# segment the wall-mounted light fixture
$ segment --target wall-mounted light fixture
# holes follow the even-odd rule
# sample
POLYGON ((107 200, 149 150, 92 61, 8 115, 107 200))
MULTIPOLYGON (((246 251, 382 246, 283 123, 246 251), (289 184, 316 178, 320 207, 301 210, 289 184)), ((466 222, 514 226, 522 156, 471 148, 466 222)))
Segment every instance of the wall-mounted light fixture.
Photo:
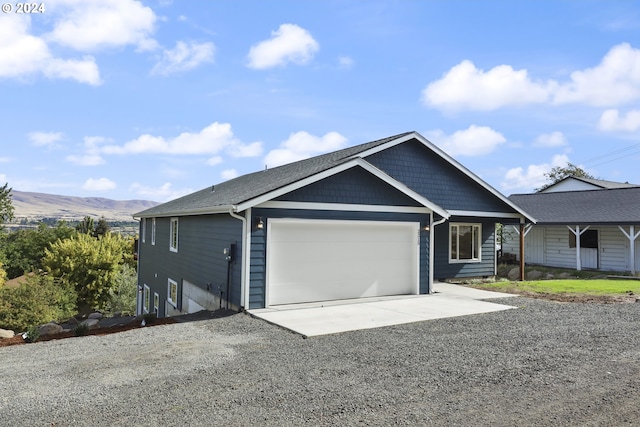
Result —
POLYGON ((430 230, 430 226, 428 224, 423 227, 423 231, 428 231, 430 230))
POLYGON ((264 223, 261 217, 256 217, 256 224, 255 222, 256 229, 260 229, 259 230, 263 229, 264 225, 264 223))

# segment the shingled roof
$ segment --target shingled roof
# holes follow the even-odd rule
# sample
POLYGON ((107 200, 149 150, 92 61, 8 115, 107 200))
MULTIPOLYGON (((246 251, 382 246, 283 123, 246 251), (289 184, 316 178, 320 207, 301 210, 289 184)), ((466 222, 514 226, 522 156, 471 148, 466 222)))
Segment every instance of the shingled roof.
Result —
POLYGON ((594 225, 599 224, 640 224, 640 187, 622 188, 526 194, 515 194, 508 197, 508 199, 536 218, 538 224, 594 225))
POLYGON ((223 208, 241 203, 291 184, 349 161, 353 156, 386 143, 413 133, 412 131, 400 134, 351 147, 269 169, 240 176, 213 186, 209 186, 199 191, 156 206, 133 215, 135 218, 188 214, 207 211, 214 212, 216 207, 223 208))

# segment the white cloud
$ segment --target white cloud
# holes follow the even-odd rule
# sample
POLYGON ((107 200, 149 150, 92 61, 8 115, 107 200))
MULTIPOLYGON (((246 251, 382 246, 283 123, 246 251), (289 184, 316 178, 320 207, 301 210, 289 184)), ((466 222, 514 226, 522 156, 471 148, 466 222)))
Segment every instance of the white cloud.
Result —
POLYGON ((319 49, 319 45, 307 30, 293 24, 282 24, 277 31, 272 32, 272 38, 261 42, 251 47, 248 56, 249 61, 248 66, 255 69, 264 69, 273 67, 286 65, 288 63, 303 64, 308 63, 319 49))
POLYGON ((338 59, 338 63, 340 68, 345 69, 351 69, 354 65, 354 61, 351 57, 345 56, 340 56, 338 59))
POLYGON ((157 18, 152 9, 135 0, 51 0, 47 5, 51 11, 55 11, 55 22, 53 30, 46 35, 46 39, 55 43, 81 51, 92 51, 104 48, 117 47, 128 45, 134 45, 140 50, 148 50, 157 48, 157 42, 151 38, 157 18))
POLYGON ((221 172, 221 178, 225 180, 229 180, 237 177, 238 176, 238 172, 234 169, 227 169, 221 172))
POLYGON ((343 136, 336 132, 330 132, 321 137, 315 136, 303 131, 299 131, 290 135, 289 138, 281 143, 279 148, 273 150, 268 153, 264 160, 265 164, 269 167, 273 167, 300 160, 322 153, 333 151, 344 147, 348 140, 343 136))
POLYGON ((195 133, 185 132, 173 138, 167 139, 161 136, 155 136, 147 134, 142 135, 134 140, 128 142, 121 146, 113 145, 103 146, 102 152, 108 154, 130 154, 152 153, 175 154, 216 154, 225 148, 233 145, 236 141, 233 135, 230 124, 214 122, 199 132, 195 133))
POLYGON ((526 69, 514 70, 510 65, 499 65, 487 71, 479 69, 468 59, 453 67, 439 79, 427 85, 422 93, 422 100, 425 105, 442 110, 473 110, 488 111, 510 106, 520 106, 532 104, 546 104, 557 105, 571 103, 577 103, 592 106, 615 106, 640 99, 640 50, 625 43, 612 47, 597 66, 572 72, 568 81, 562 82, 551 80, 543 81, 532 79, 526 69))
POLYGON ((565 167, 569 162, 568 156, 564 155, 556 155, 552 158, 551 163, 546 163, 527 166, 526 170, 520 167, 509 169, 505 175, 502 186, 505 190, 517 190, 523 192, 530 192, 547 184, 547 179, 543 174, 550 172, 553 167, 565 167))
POLYGON ((263 145, 261 141, 257 141, 249 144, 236 143, 229 147, 228 152, 234 157, 255 157, 261 155, 263 151, 263 145))
POLYGON ((547 134, 542 134, 537 137, 534 142, 533 145, 537 147, 556 147, 563 146, 567 144, 566 138, 564 136, 562 132, 557 131, 547 134))
POLYGON ((55 143, 59 141, 63 138, 63 134, 60 132, 31 132, 27 135, 31 141, 33 145, 41 147, 43 146, 47 146, 51 148, 55 147, 55 143))
POLYGON ((94 166, 106 163, 100 155, 92 155, 88 154, 80 156, 73 155, 69 155, 64 159, 80 166, 94 166))
POLYGON ((179 72, 187 71, 198 67, 200 64, 214 61, 215 46, 212 42, 200 43, 192 42, 188 44, 182 41, 178 41, 175 48, 171 50, 164 50, 163 57, 153 68, 151 74, 167 75, 179 72))
POLYGON ((104 141, 100 141, 100 146, 96 144, 91 145, 85 144, 88 154, 113 154, 117 155, 132 154, 155 154, 192 155, 213 155, 204 163, 210 166, 216 165, 224 161, 219 154, 224 151, 235 157, 256 157, 263 153, 262 142, 256 142, 245 144, 234 137, 230 124, 215 122, 198 132, 185 132, 173 138, 168 138, 146 134, 142 135, 137 138, 122 145, 105 145, 104 141))
POLYGON ((610 109, 603 112, 598 123, 598 129, 606 131, 619 131, 634 132, 640 129, 640 110, 629 110, 625 116, 620 116, 618 109, 610 109))
POLYGON ((505 65, 497 66, 486 72, 477 68, 471 61, 466 60, 451 68, 441 79, 429 84, 422 92, 422 101, 426 105, 445 110, 457 110, 466 109, 487 111, 497 109, 509 105, 523 105, 533 103, 540 103, 548 101, 552 84, 535 82, 530 79, 527 70, 514 70, 511 66, 505 65))
POLYGON ((490 128, 491 127, 471 125, 468 129, 457 131, 451 135, 446 135, 440 130, 426 132, 427 137, 435 143, 447 153, 452 156, 482 156, 490 153, 500 145, 506 142, 506 138, 500 133, 490 128))
POLYGON ((554 95, 554 103, 558 104, 571 103, 581 103, 593 106, 614 106, 630 102, 640 98, 640 50, 632 48, 629 44, 623 43, 613 47, 596 67, 583 70, 575 71, 571 74, 569 83, 560 86, 554 95))
POLYGON ((40 74, 52 79, 72 79, 82 83, 98 86, 101 82, 98 68, 93 57, 85 56, 81 59, 64 59, 56 57, 51 53, 47 44, 43 39, 29 34, 31 23, 30 15, 2 14, 0 18, 0 78, 23 78, 33 75, 40 74))
POLYGON ((210 158, 204 163, 210 166, 214 166, 222 163, 223 162, 223 158, 219 156, 215 156, 210 158))
POLYGON ((168 201, 191 193, 195 190, 187 188, 177 190, 172 188, 172 184, 168 182, 159 187, 153 187, 145 186, 136 182, 131 185, 129 189, 132 192, 145 199, 149 199, 157 201, 168 201))
POLYGON ((83 184, 82 188, 85 190, 94 191, 105 191, 112 190, 116 188, 116 183, 106 178, 102 178, 96 179, 90 178, 83 184))
POLYGON ((70 162, 82 166, 95 166, 106 163, 100 154, 100 146, 111 141, 104 137, 98 136, 85 136, 83 146, 85 153, 82 155, 69 155, 64 159, 70 162))

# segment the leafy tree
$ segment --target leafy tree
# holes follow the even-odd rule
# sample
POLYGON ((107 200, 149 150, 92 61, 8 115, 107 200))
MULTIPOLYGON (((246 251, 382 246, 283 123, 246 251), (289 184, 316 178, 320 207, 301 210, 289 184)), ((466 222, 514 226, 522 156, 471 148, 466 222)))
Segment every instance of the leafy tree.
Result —
POLYGON ((4 285, 7 279, 7 274, 3 267, 3 265, 1 261, 0 263, 0 289, 4 285))
POLYGON ((114 285, 110 290, 111 300, 110 307, 110 311, 112 314, 116 312, 125 313, 136 313, 137 292, 138 294, 137 281, 137 274, 135 268, 127 264, 123 264, 119 273, 115 279, 114 285))
POLYGON ((572 176, 580 178, 595 179, 593 176, 578 166, 571 163, 567 163, 567 165, 563 167, 559 166, 552 168, 550 172, 543 174, 549 183, 537 189, 535 191, 541 191, 562 180, 567 177, 572 176))
POLYGON ((37 229, 23 229, 10 233, 5 237, 4 252, 5 266, 9 278, 19 277, 29 271, 36 271, 42 269, 42 260, 45 254, 45 250, 53 243, 59 239, 64 240, 77 233, 64 222, 59 222, 56 227, 48 227, 45 223, 40 223, 37 229))
POLYGON ((69 239, 59 240, 52 244, 50 248, 45 250, 45 255, 43 262, 45 269, 62 282, 74 286, 78 295, 78 306, 80 313, 93 309, 108 309, 111 297, 110 291, 113 287, 121 267, 128 253, 130 243, 127 239, 112 233, 108 233, 96 239, 87 234, 79 233, 69 239))
POLYGON ((110 227, 106 220, 104 216, 102 216, 94 227, 93 234, 94 237, 102 236, 109 232, 110 232, 110 227))
POLYGON ((5 183, 4 186, 0 187, 0 226, 4 223, 12 220, 14 216, 14 208, 12 202, 12 198, 11 193, 12 189, 8 187, 8 183, 5 183))
POLYGON ((55 281, 53 277, 42 274, 35 273, 27 276, 26 281, 16 288, 0 287, 0 328, 5 328, 17 331, 26 331, 31 327, 53 321, 60 321, 68 318, 75 314, 76 302, 77 295, 73 287, 60 282, 55 281))
POLYGON ((86 234, 92 234, 94 230, 94 219, 89 216, 85 216, 82 221, 77 224, 76 229, 79 233, 86 234))

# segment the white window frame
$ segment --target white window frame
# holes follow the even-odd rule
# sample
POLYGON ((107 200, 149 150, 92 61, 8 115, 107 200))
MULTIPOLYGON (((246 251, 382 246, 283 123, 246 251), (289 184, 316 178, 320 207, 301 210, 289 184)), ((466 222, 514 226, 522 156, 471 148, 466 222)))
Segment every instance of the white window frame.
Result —
POLYGON ((143 310, 145 313, 149 313, 150 305, 150 287, 145 284, 144 283, 143 298, 143 310))
POLYGON ((476 263, 482 261, 482 224, 478 223, 450 223, 449 232, 449 263, 476 263), (476 252, 476 256, 468 259, 460 259, 460 242, 459 235, 460 237, 459 228, 461 227, 472 227, 472 244, 471 253, 476 252), (452 258, 452 252, 454 240, 453 235, 453 229, 456 228, 456 247, 458 248, 456 252, 457 258, 452 258), (474 242, 474 238, 477 234, 478 240, 474 242), (477 229, 477 233, 473 233, 475 229, 477 229))
POLYGON ((178 305, 178 283, 175 281, 169 278, 168 280, 167 295, 167 302, 175 308, 177 309, 178 305), (175 287, 175 301, 172 297, 172 287, 175 287))
POLYGON ((146 241, 146 218, 142 218, 141 223, 141 230, 140 235, 141 233, 140 239, 142 243, 145 243, 146 241))
POLYGON ((170 220, 170 224, 169 247, 170 251, 174 252, 178 252, 179 227, 179 223, 178 218, 172 217, 170 220))
POLYGON ((154 293, 154 298, 153 302, 154 308, 154 312, 156 315, 156 317, 159 313, 159 294, 155 292, 154 293))
POLYGON ((154 245, 155 245, 156 241, 156 218, 152 218, 152 222, 151 239, 151 244, 154 245))

